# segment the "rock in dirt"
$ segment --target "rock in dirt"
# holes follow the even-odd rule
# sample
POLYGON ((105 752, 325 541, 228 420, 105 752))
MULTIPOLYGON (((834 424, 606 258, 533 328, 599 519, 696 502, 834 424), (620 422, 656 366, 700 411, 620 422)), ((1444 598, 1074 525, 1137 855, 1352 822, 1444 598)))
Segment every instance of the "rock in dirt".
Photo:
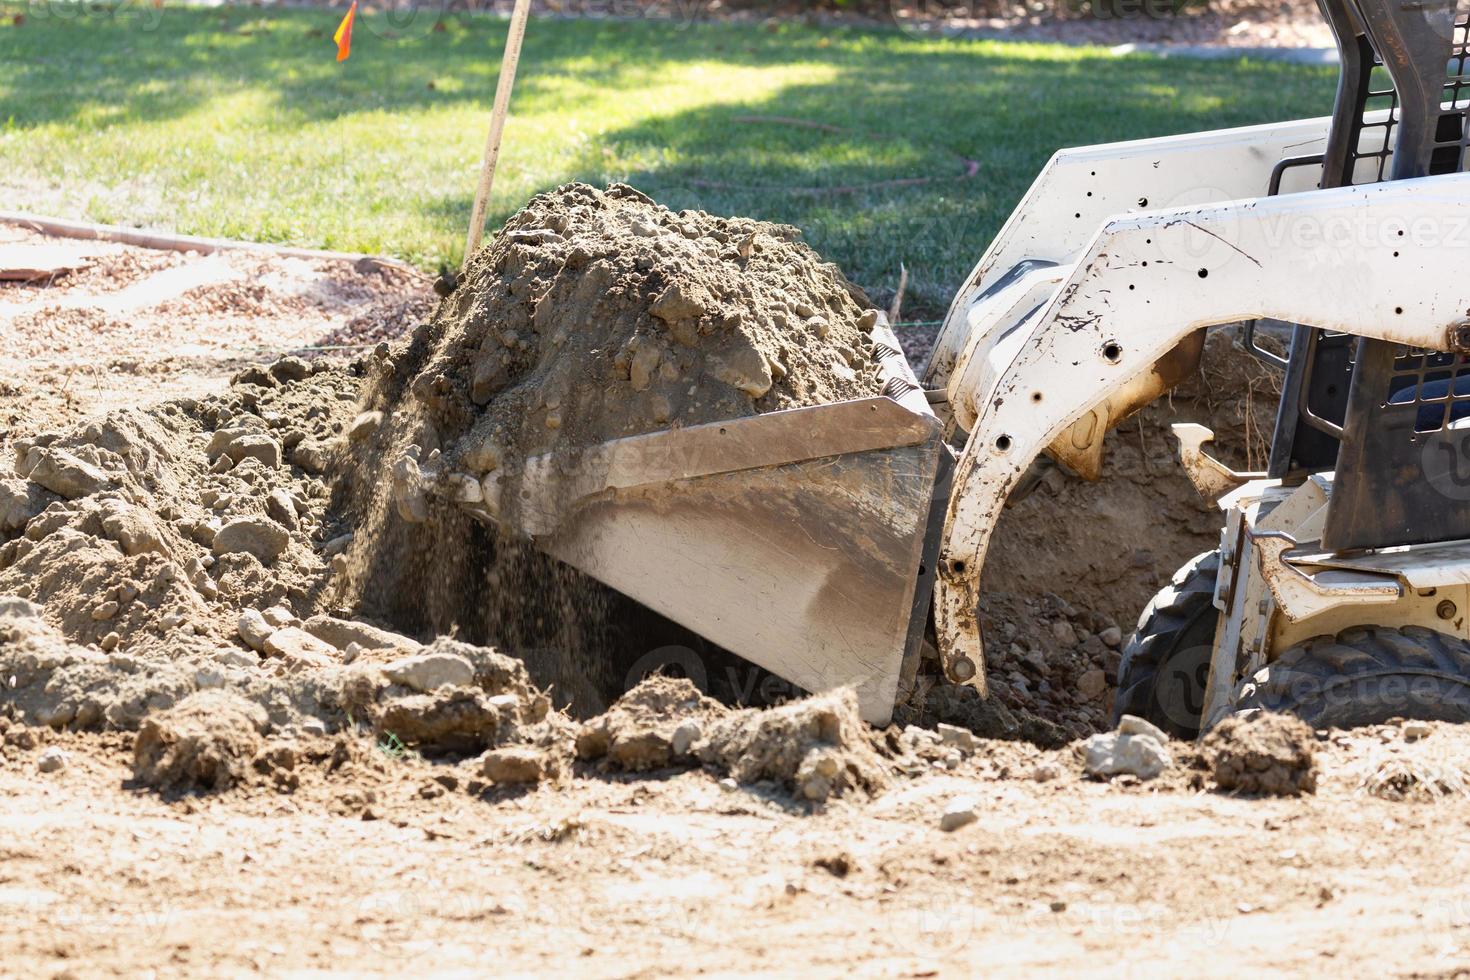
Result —
POLYGON ((298 382, 310 376, 312 372, 311 364, 299 356, 288 356, 279 359, 270 366, 269 370, 271 375, 279 382, 284 384, 298 382))
POLYGON ((465 687, 473 682, 475 674, 473 666, 464 658, 455 654, 443 652, 431 652, 394 661, 383 668, 384 674, 394 682, 421 692, 429 692, 446 687, 465 687))
POLYGON ((38 484, 26 480, 14 479, 2 479, 0 483, 0 534, 4 534, 19 531, 31 520, 42 512, 50 502, 56 499, 38 484))
POLYGON ((146 716, 135 740, 134 775, 140 783, 162 790, 187 789, 224 790, 247 777, 253 760, 262 747, 268 719, 263 707, 225 691, 205 691, 189 696, 170 709, 146 716))
POLYGON ((495 744, 509 720, 481 691, 460 686, 429 694, 418 694, 395 699, 383 705, 376 719, 376 728, 382 736, 390 735, 409 745, 442 752, 473 753, 495 744))
POLYGON ((69 763, 69 756, 62 748, 55 746, 50 746, 43 750, 37 760, 37 769, 43 773, 50 773, 60 771, 66 768, 69 763))
POLYGON ((526 784, 537 783, 554 775, 556 770, 556 757, 538 748, 529 746, 513 746, 491 750, 482 757, 481 774, 494 783, 505 784, 526 784))
POLYGON ((26 599, 15 595, 0 595, 0 619, 8 619, 40 621, 44 612, 41 606, 26 599))
POLYGON ((306 620, 303 627, 307 632, 340 650, 345 650, 354 643, 366 650, 396 650, 413 651, 421 648, 421 644, 411 638, 359 621, 341 619, 325 615, 317 615, 306 620))
POLYGON ((1433 726, 1427 722, 1415 720, 1405 721, 1400 731, 1406 741, 1417 741, 1427 737, 1433 733, 1433 726))
POLYGON ((362 412, 356 417, 348 429, 347 435, 350 443, 358 443, 370 438, 381 424, 383 419, 383 413, 379 411, 362 412))
POLYGON ((75 499, 100 492, 114 485, 112 479, 98 467, 65 450, 52 447, 33 447, 27 452, 21 473, 35 483, 67 499, 75 499))
POLYGON ((253 609, 245 609, 240 615, 237 621, 237 632, 239 636, 249 647, 257 652, 264 652, 266 642, 274 631, 275 627, 269 624, 260 611, 253 609))
POLYGON ((276 605, 264 610, 263 615, 266 622, 274 628, 283 628, 289 626, 301 627, 302 623, 288 606, 276 605))
POLYGON ((284 527, 265 517, 241 517, 230 521, 218 530, 213 539, 212 552, 217 556, 235 553, 248 553, 264 564, 270 564, 285 551, 290 542, 289 533, 284 527))
POLYGON ((551 711, 548 698, 531 687, 524 664, 490 649, 439 637, 420 658, 440 667, 448 664, 460 686, 438 687, 426 692, 403 696, 384 671, 371 667, 362 668, 361 678, 376 678, 377 691, 368 699, 376 702, 370 709, 378 734, 435 753, 471 754, 494 748, 529 746, 549 755, 540 762, 543 774, 555 774, 571 755, 572 723, 563 715, 551 711))
POLYGON ((936 731, 942 744, 956 749, 966 756, 973 754, 977 747, 977 742, 973 733, 968 729, 940 722, 936 727, 936 731))
POLYGON ((1107 689, 1107 681, 1103 670, 1095 668, 1084 672, 1079 676, 1077 683, 1078 693, 1087 700, 1092 701, 1100 699, 1107 689))
POLYGON ((1131 715, 1124 715, 1116 732, 1098 734, 1089 738, 1084 745, 1084 770, 1087 775, 1102 778, 1123 774, 1131 774, 1145 780, 1154 779, 1174 763, 1167 748, 1168 738, 1164 733, 1146 721, 1131 715))
POLYGON ((265 502, 266 515, 289 530, 295 530, 298 525, 298 509, 296 503, 288 492, 280 487, 268 493, 265 502))
POLYGON ((939 820, 939 826, 942 831, 952 832, 977 821, 976 804, 972 798, 961 797, 952 800, 947 804, 939 820))
POLYGON ((1239 715, 1228 717, 1212 729, 1201 742, 1201 753, 1219 789, 1253 795, 1297 796, 1315 792, 1317 777, 1314 736, 1310 727, 1293 715, 1258 711, 1250 716, 1239 715))
POLYGON ((141 508, 113 500, 104 506, 101 521, 105 534, 120 546, 126 555, 135 556, 150 552, 167 553, 164 536, 155 517, 141 508))
POLYGON ((336 649, 299 628, 289 626, 274 630, 266 639, 263 645, 263 653, 282 659, 289 669, 330 667, 337 663, 336 649))
POLYGON ((269 469, 279 468, 283 454, 280 444, 272 437, 262 432, 246 429, 217 432, 205 452, 212 463, 222 456, 237 465, 247 458, 256 460, 269 469))

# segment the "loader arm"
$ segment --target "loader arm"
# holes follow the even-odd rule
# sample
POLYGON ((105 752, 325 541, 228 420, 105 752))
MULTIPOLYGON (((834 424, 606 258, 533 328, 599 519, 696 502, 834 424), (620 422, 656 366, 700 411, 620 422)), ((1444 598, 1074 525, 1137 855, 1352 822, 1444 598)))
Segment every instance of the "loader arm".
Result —
POLYGON ((937 636, 947 675, 983 687, 983 644, 978 625, 979 585, 990 538, 1009 493, 1040 451, 1098 402, 1143 372, 1185 337, 1210 325, 1267 317, 1432 349, 1463 350, 1470 346, 1470 322, 1460 286, 1470 235, 1470 173, 1135 214, 1114 219, 1099 231, 992 389, 974 398, 981 414, 958 463, 945 521, 934 599, 937 636))
MULTIPOLYGON (((1016 278, 1041 267, 1073 264, 1104 222, 1117 215, 1254 197, 1265 191, 1279 162, 1323 153, 1332 119, 1325 117, 1278 123, 1064 149, 1052 156, 954 298, 922 376, 926 386, 936 389, 947 386, 966 347, 972 345, 988 299, 1016 278)), ((1285 171, 1283 191, 1308 190, 1315 186, 1321 167, 1306 166, 1285 171)))

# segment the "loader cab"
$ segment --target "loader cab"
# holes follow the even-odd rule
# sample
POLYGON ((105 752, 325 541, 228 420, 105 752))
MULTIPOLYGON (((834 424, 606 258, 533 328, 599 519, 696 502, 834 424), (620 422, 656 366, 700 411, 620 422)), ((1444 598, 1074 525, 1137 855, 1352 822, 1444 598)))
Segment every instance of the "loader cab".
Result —
MULTIPOLYGON (((1284 369, 1283 389, 1271 449, 1267 476, 1296 484, 1312 473, 1335 473, 1322 545, 1333 550, 1365 549, 1470 538, 1470 508, 1447 506, 1443 487, 1470 485, 1470 355, 1423 350, 1301 325, 1292 327, 1289 353, 1283 361, 1251 343, 1254 352, 1284 369)), ((1318 0, 1337 40, 1342 66, 1328 143, 1323 154, 1281 161, 1273 175, 1271 193, 1278 191, 1283 172, 1298 167, 1320 167, 1319 187, 1337 187, 1465 171, 1470 99, 1470 10, 1458 11, 1453 3, 1401 5, 1383 0, 1318 0)), ((1403 228, 1338 230, 1401 237, 1441 236, 1445 248, 1470 246, 1470 230, 1403 228)))
MULTIPOLYGON (((1125 650, 1114 714, 1142 714, 1180 736, 1193 736, 1230 714, 1263 710, 1292 711, 1317 727, 1348 727, 1402 716, 1470 722, 1470 291, 1461 280, 1427 285, 1460 293, 1464 320, 1439 326, 1458 350, 1434 350, 1395 341, 1354 336, 1326 325, 1246 324, 1246 348, 1282 371, 1282 390, 1267 471, 1223 497, 1222 547, 1191 562, 1149 608, 1125 650), (1284 357, 1259 342, 1266 332, 1290 335, 1284 357)), ((1470 135, 1470 5, 1451 2, 1397 3, 1387 0, 1318 0, 1342 55, 1334 112, 1322 154, 1281 159, 1270 175, 1269 196, 1315 172, 1319 188, 1340 188, 1465 172, 1470 135)), ((1387 235, 1387 248, 1453 249, 1470 247, 1470 230, 1448 221, 1314 230, 1316 234, 1387 235)), ((1370 293, 1396 284, 1367 282, 1370 293)))

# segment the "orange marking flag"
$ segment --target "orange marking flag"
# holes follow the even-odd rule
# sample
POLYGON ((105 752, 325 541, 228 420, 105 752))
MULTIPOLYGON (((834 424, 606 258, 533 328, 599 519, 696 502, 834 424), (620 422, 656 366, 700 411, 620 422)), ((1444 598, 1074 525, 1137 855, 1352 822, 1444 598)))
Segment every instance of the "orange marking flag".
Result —
POLYGON ((338 46, 336 61, 342 62, 350 56, 352 30, 357 6, 357 0, 352 0, 351 5, 333 36, 333 40, 338 46))

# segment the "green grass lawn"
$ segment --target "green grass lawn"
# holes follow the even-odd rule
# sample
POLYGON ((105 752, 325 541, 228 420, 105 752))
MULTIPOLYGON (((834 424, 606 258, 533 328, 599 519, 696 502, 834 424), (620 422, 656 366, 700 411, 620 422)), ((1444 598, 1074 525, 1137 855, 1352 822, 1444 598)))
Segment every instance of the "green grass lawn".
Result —
MULTIPOLYGON (((901 261, 911 269, 910 309, 941 309, 1049 155, 1058 147, 1321 114, 1330 109, 1334 71, 1290 66, 1110 57, 1096 49, 914 38, 895 32, 739 25, 545 20, 529 27, 490 216, 498 223, 533 193, 569 180, 628 181, 673 208, 694 207, 790 222, 865 287, 894 286, 901 261), (980 163, 974 179, 958 179, 965 157, 980 163), (943 179, 897 188, 884 182, 927 176, 943 179)), ((340 10, 152 8, 137 0, 113 10, 62 1, 0 6, 0 207, 223 236, 398 255, 425 266, 459 259, 505 30, 504 20, 459 14, 393 26, 372 13, 359 18, 351 60, 336 64, 330 39, 340 10)))

